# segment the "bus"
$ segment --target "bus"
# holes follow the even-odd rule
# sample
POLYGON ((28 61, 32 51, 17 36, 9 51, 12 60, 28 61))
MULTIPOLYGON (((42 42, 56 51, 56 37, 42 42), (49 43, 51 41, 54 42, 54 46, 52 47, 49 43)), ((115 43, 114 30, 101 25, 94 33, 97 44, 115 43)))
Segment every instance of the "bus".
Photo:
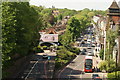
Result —
POLYGON ((92 68, 93 64, 93 60, 92 56, 86 56, 85 59, 84 68, 84 72, 93 72, 92 68))

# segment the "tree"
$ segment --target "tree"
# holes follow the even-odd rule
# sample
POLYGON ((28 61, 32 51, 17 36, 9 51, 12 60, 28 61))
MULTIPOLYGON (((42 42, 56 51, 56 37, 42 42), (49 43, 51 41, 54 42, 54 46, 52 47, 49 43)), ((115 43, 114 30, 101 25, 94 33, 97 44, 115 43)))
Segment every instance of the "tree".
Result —
POLYGON ((53 15, 50 15, 49 18, 49 20, 48 20, 51 25, 54 25, 55 21, 55 19, 53 15))
POLYGON ((81 30, 80 23, 78 19, 74 17, 71 17, 69 21, 68 22, 66 31, 64 35, 62 35, 62 38, 61 43, 65 46, 69 46, 70 43, 75 41, 77 37, 79 37, 81 31, 79 30, 81 30))
POLYGON ((15 26, 16 28, 16 22, 17 22, 15 18, 16 13, 16 9, 15 11, 14 8, 9 7, 14 5, 11 3, 9 3, 5 2, 7 3, 2 3, 2 59, 3 69, 8 67, 10 65, 6 62, 9 61, 11 59, 10 55, 15 48, 16 44, 16 31, 15 26))
POLYGON ((3 41, 2 46, 2 62, 3 66, 2 70, 7 69, 8 66, 9 68, 9 61, 14 60, 23 56, 25 56, 29 54, 29 51, 31 51, 33 47, 37 45, 38 43, 37 44, 37 39, 39 39, 39 35, 38 31, 43 27, 42 20, 42 19, 34 8, 30 7, 28 2, 3 2, 2 5, 2 38, 3 36, 2 41, 3 41), (17 55, 19 56, 14 56, 17 55))
POLYGON ((93 12, 89 12, 88 14, 89 18, 91 18, 96 14, 93 12))

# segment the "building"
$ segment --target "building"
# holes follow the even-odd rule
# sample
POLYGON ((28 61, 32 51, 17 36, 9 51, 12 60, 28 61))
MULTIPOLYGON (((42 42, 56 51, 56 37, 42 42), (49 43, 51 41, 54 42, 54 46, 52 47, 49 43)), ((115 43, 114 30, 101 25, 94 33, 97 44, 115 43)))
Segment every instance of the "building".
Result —
MULTIPOLYGON (((114 0, 108 9, 107 17, 107 21, 106 30, 107 32, 108 30, 117 31, 119 34, 120 32, 120 8, 115 0, 114 0)), ((116 36, 118 37, 115 39, 116 44, 113 49, 113 58, 116 59, 115 55, 116 57, 117 55, 117 60, 119 64, 120 60, 120 34, 116 36)), ((106 35, 107 35, 107 34, 106 33, 106 35)), ((108 43, 107 42, 107 44, 108 44, 108 43)))
POLYGON ((95 48, 96 50, 96 52, 94 53, 99 54, 100 50, 103 49, 104 49, 105 52, 105 36, 106 30, 105 32, 106 26, 106 17, 105 16, 97 15, 93 17, 94 24, 93 25, 94 31, 96 34, 96 40, 97 44, 95 48))

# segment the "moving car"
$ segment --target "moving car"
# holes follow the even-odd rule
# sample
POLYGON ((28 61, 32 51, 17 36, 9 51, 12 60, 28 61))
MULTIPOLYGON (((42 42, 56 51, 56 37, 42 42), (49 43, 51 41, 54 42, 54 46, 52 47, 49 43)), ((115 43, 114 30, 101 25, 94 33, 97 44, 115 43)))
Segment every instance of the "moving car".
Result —
POLYGON ((94 56, 94 53, 90 52, 88 52, 87 55, 90 56, 94 56))
POLYGON ((93 43, 91 47, 95 47, 95 43, 94 45, 93 43))
POLYGON ((87 54, 83 51, 81 51, 80 53, 81 55, 85 55, 87 54))
POLYGON ((87 43, 91 43, 91 39, 89 39, 88 38, 87 43))
POLYGON ((93 80, 102 80, 98 74, 93 74, 92 77, 93 80))
POLYGON ((80 51, 86 52, 88 51, 84 48, 80 51))
POLYGON ((47 54, 43 54, 42 58, 44 59, 48 59, 48 55, 47 54))
POLYGON ((87 41, 87 38, 84 38, 84 41, 87 41))
POLYGON ((81 44, 85 44, 84 40, 83 42, 82 40, 81 44))

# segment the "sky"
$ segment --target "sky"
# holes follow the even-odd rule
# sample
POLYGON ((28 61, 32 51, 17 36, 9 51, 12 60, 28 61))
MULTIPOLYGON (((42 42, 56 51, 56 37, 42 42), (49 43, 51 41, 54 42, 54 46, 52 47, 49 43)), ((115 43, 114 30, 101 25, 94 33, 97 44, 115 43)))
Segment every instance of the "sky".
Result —
MULTIPOLYGON (((110 6, 112 4, 113 0, 30 0, 30 5, 32 5, 41 6, 39 5, 44 6, 47 8, 52 8, 50 7, 55 6, 55 8, 66 8, 70 9, 81 10, 85 8, 87 8, 97 10, 107 10, 110 6)), ((120 1, 120 0, 116 0, 116 2, 120 1)))

